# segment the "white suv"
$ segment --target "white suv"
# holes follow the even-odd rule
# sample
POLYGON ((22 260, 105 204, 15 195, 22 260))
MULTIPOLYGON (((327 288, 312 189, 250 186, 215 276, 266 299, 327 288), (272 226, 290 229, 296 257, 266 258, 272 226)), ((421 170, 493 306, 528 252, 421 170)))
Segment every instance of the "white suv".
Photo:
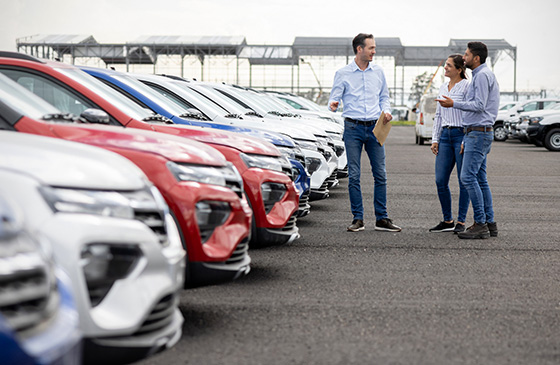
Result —
POLYGON ((185 258, 177 229, 159 192, 149 182, 141 170, 124 158, 108 151, 76 143, 13 132, 0 132, 0 194, 10 196, 20 204, 32 230, 52 242, 55 262, 70 276, 78 310, 80 327, 84 335, 84 361, 93 363, 128 362, 136 360, 175 344, 180 338, 183 318, 178 308, 177 290, 183 286, 185 258), (163 240, 145 223, 159 220, 166 229, 167 239, 163 240))

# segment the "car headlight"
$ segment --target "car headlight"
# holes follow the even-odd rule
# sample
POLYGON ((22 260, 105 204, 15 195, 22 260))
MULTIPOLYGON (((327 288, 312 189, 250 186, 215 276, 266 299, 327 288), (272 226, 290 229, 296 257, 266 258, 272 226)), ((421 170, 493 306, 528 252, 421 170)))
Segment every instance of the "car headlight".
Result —
POLYGON ((306 167, 309 174, 311 175, 316 171, 318 170, 321 164, 321 160, 318 158, 310 157, 306 157, 305 162, 306 160, 306 167))
POLYGON ((535 117, 530 119, 529 120, 529 124, 538 124, 541 120, 542 122, 543 117, 535 117))
POLYGON ((178 181, 190 181, 209 184, 224 186, 226 185, 226 180, 219 168, 198 165, 180 164, 170 161, 166 163, 168 168, 178 181))
POLYGON ((283 156, 289 159, 296 159, 296 152, 297 152, 295 148, 279 146, 276 146, 283 156))
POLYGON ((283 170, 283 165, 289 165, 289 161, 284 157, 279 157, 260 155, 247 154, 241 153, 240 156, 245 163, 249 168, 256 168, 267 169, 282 172, 283 170))
POLYGON ((318 149, 317 143, 313 141, 303 140, 298 140, 294 139, 294 140, 298 146, 302 149, 312 150, 313 151, 317 151, 318 149))
POLYGON ((53 211, 58 212, 88 214, 129 219, 134 219, 134 211, 129 199, 119 192, 90 190, 83 190, 67 188, 59 188, 44 186, 38 189, 53 211))
POLYGON ((135 245, 97 244, 91 244, 86 246, 82 249, 80 262, 86 282, 92 307, 98 305, 108 293, 113 285, 117 280, 125 278, 134 268, 141 257, 142 253, 139 247, 135 245))

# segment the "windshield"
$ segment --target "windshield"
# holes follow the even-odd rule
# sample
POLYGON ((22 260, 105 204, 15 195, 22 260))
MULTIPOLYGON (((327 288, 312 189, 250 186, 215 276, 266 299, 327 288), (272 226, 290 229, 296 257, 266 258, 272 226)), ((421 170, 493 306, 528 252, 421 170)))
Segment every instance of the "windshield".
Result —
POLYGON ((0 99, 17 111, 23 115, 36 119, 41 119, 44 115, 51 114, 60 114, 59 110, 39 97, 6 76, 0 73, 0 99))
POLYGON ((556 110, 560 109, 560 103, 551 103, 547 105, 543 108, 545 109, 552 110, 556 110))
POLYGON ((81 70, 70 68, 56 68, 57 71, 69 77, 83 85, 100 96, 126 114, 130 117, 141 120, 154 114, 150 111, 145 109, 115 90, 81 70))
POLYGON ((206 98, 211 102, 216 104, 227 111, 228 113, 233 114, 243 115, 246 111, 243 106, 229 98, 224 95, 216 90, 210 87, 202 87, 202 85, 196 84, 190 84, 184 83, 183 87, 186 87, 198 93, 206 98))
POLYGON ((245 103, 249 105, 249 107, 261 115, 265 115, 271 111, 275 111, 275 108, 271 108, 258 99, 253 97, 249 92, 243 90, 239 90, 231 87, 225 91, 226 95, 230 94, 239 99, 245 103))
POLYGON ((179 96, 183 98, 188 102, 192 104, 210 117, 214 119, 216 115, 224 116, 229 113, 227 110, 217 104, 212 102, 205 97, 199 93, 188 87, 186 82, 180 81, 172 81, 173 89, 179 96))
POLYGON ((300 102, 306 106, 311 110, 320 111, 324 111, 324 108, 321 108, 321 106, 310 100, 306 99, 306 98, 301 96, 297 96, 297 101, 300 102))
POLYGON ((184 108, 171 101, 167 98, 146 85, 134 78, 130 76, 126 75, 116 75, 114 78, 120 82, 128 86, 163 107, 166 111, 175 116, 178 116, 186 112, 186 108, 184 108))

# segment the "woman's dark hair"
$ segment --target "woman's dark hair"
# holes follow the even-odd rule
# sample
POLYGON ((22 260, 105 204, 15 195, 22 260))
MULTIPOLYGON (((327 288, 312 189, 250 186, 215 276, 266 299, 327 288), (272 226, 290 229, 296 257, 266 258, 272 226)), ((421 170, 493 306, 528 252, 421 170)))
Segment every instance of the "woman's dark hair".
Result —
POLYGON ((352 43, 353 49, 355 54, 357 54, 357 50, 358 46, 365 47, 365 39, 369 38, 372 39, 374 38, 372 34, 359 33, 353 40, 352 43))
POLYGON ((467 78, 465 73, 466 69, 465 62, 464 64, 463 56, 459 54, 452 54, 447 57, 453 60, 454 67, 459 70, 460 70, 460 76, 463 80, 467 78))
POLYGON ((488 51, 487 47, 484 43, 480 42, 473 42, 475 41, 467 43, 467 47, 471 52, 474 56, 479 56, 481 65, 482 64, 484 64, 488 55, 488 51))

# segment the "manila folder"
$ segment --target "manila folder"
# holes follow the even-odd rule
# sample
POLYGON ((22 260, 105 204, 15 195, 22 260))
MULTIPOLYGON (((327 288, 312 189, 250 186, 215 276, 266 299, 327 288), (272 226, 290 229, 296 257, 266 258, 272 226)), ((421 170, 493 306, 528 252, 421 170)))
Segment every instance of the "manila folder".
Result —
POLYGON ((382 147, 384 144, 391 128, 391 123, 383 123, 385 118, 385 114, 386 113, 382 112, 374 128, 373 133, 382 147))

